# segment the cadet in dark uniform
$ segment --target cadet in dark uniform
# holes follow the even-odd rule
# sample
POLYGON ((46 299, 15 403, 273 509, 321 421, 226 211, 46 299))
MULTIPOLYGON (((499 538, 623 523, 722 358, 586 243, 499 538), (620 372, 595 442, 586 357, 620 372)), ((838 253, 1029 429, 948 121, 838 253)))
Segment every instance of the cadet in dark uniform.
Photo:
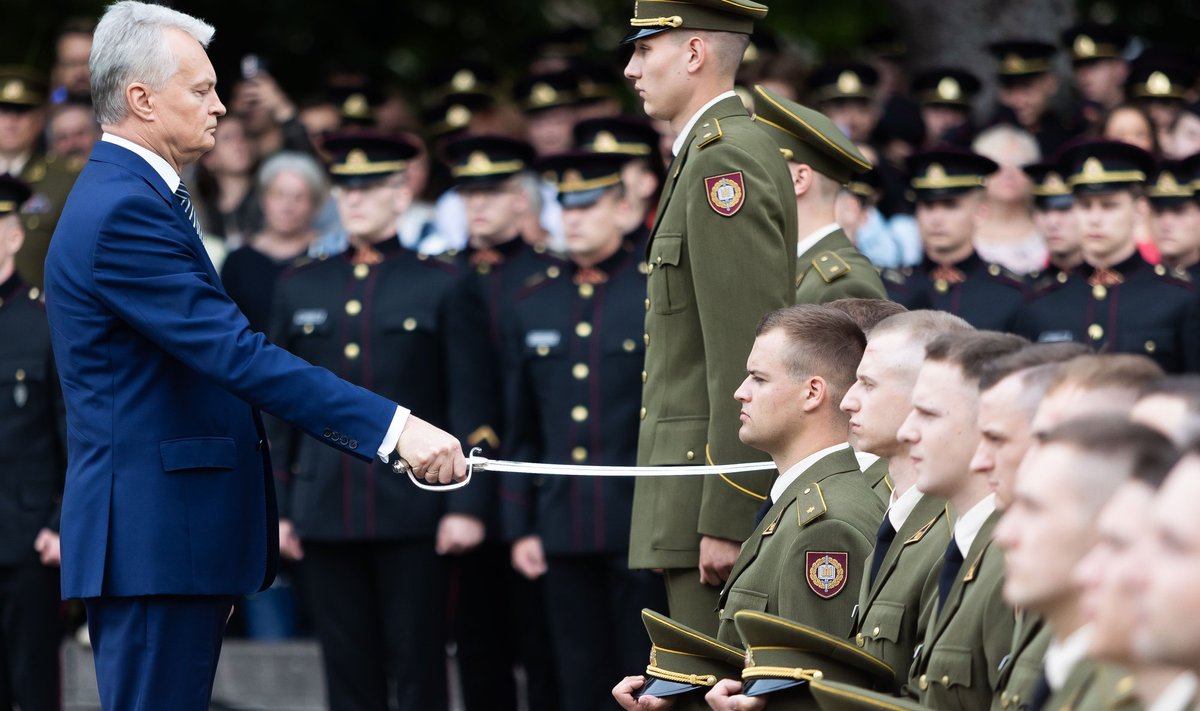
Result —
POLYGON ((1195 85, 1197 73, 1195 68, 1182 63, 1161 53, 1146 51, 1131 66, 1127 89, 1128 98, 1136 104, 1143 107, 1151 117, 1155 129, 1161 136, 1169 131, 1182 111, 1191 89, 1195 85))
MULTIPOLYGON (((455 186, 462 196, 469 235, 468 247, 456 256, 462 272, 450 306, 455 332, 455 364, 452 370, 457 393, 452 415, 452 430, 468 448, 480 447, 484 456, 495 457, 507 450, 503 389, 502 333, 517 292, 530 282, 559 276, 566 265, 553 256, 526 243, 520 230, 534 208, 530 198, 541 182, 533 172, 534 151, 528 143, 502 137, 472 136, 450 143, 444 151, 455 186)), ((559 701, 544 618, 541 581, 531 581, 513 571, 513 556, 501 533, 499 477, 484 476, 446 497, 452 512, 473 519, 484 531, 484 541, 472 551, 460 551, 451 568, 451 579, 460 591, 452 626, 467 708, 502 711, 517 708, 516 688, 511 669, 518 662, 526 668, 530 706, 536 711, 558 708, 559 701)), ((591 322, 580 322, 574 329, 591 329, 591 322)))
POLYGON ((956 68, 935 68, 918 73, 912 81, 912 94, 920 102, 922 120, 924 121, 927 145, 932 147, 947 143, 968 148, 975 135, 975 128, 971 115, 972 103, 981 88, 981 82, 975 75, 965 70, 956 68))
POLYGON ((1149 356, 1169 372, 1196 371, 1200 366, 1196 339, 1200 332, 1195 291, 1186 271, 1174 272, 1161 265, 1151 266, 1138 253, 1133 230, 1143 185, 1155 166, 1151 155, 1128 144, 1110 141, 1096 141, 1079 144, 1063 153, 1060 166, 1073 190, 1076 216, 1084 236, 1083 253, 1086 264, 1067 280, 1050 282, 1032 294, 1030 303, 1021 310, 1015 331, 1039 342, 1078 341, 1105 353, 1139 353, 1149 356))
MULTIPOLYGON (((545 159, 541 168, 556 175, 570 261, 558 274, 527 282, 517 293, 504 327, 506 360, 512 363, 505 400, 510 410, 508 439, 514 459, 537 462, 616 465, 634 465, 641 391, 643 305, 646 277, 639 268, 643 260, 624 239, 623 222, 634 207, 625 201, 621 173, 624 157, 614 154, 571 153, 545 159), (583 323, 593 324, 590 331, 576 328, 583 323)), ((501 483, 505 538, 543 549, 545 569, 545 606, 561 688, 561 708, 583 711, 610 707, 610 682, 643 659, 646 637, 637 616, 643 607, 666 609, 661 579, 649 571, 627 569, 628 541, 634 482, 631 478, 508 477, 501 483)))
POLYGON ((796 303, 825 303, 844 298, 883 299, 886 294, 877 272, 868 259, 855 248, 835 220, 835 206, 840 186, 848 183, 853 175, 868 172, 870 163, 828 117, 773 93, 761 85, 755 87, 756 122, 765 127, 779 147, 793 177, 799 232, 796 290, 796 303))
MULTIPOLYGON (((439 495, 421 491, 379 461, 356 461, 286 428, 276 427, 271 439, 282 474, 277 478, 283 552, 302 559, 301 568, 324 660, 331 709, 379 711, 388 708, 393 683, 398 708, 440 708, 446 705, 442 619, 435 611, 441 575, 433 541, 445 503, 439 495)), ((271 341, 366 388, 417 405, 430 421, 446 427, 451 399, 449 297, 457 279, 453 261, 419 255, 400 246, 395 229, 406 199, 403 169, 416 148, 402 140, 378 134, 348 134, 330 137, 324 145, 334 158, 330 168, 342 222, 352 245, 342 254, 296 267, 280 276, 274 300, 271 341)))
POLYGON ((987 177, 997 169, 997 165, 989 159, 966 150, 947 148, 914 154, 908 161, 912 188, 917 204, 916 216, 926 256, 916 267, 883 271, 883 278, 890 297, 910 309, 933 308, 960 316, 978 329, 1011 330, 1016 314, 1024 302, 1024 286, 1020 277, 980 258, 971 243, 983 197, 983 186, 987 177))
POLYGON ((1013 123, 1035 136, 1043 156, 1050 156, 1073 135, 1074 131, 1055 113, 1050 104, 1058 89, 1058 82, 1053 70, 1052 61, 1057 51, 1055 45, 1039 41, 1026 39, 1013 39, 989 44, 988 51, 998 60, 998 105, 992 123, 1013 123))
MULTIPOLYGON (((798 220, 788 168, 768 135, 751 121, 733 89, 734 77, 755 20, 766 16, 768 7, 754 2, 638 0, 632 22, 634 51, 624 74, 634 82, 648 115, 669 122, 678 136, 647 252, 649 273, 644 342, 646 353, 638 464, 649 465, 725 464, 759 460, 761 456, 738 439, 738 404, 731 398, 744 376, 755 323, 767 313, 793 303, 798 220), (669 66, 697 48, 705 58, 684 83, 669 66)), ((672 617, 698 630, 716 632, 715 599, 770 487, 771 473, 705 477, 648 478, 637 482, 630 542, 630 567, 664 569, 672 617)))
POLYGON ((1072 193, 1056 163, 1035 163, 1021 167, 1032 183, 1034 225, 1045 241, 1048 253, 1048 263, 1041 273, 1031 276, 1032 281, 1031 290, 1039 288, 1041 279, 1064 280, 1083 263, 1080 231, 1072 210, 1074 201, 1072 193))
POLYGON ((24 282, 14 270, 14 260, 24 235, 18 210, 32 193, 27 185, 11 176, 0 176, 0 473, 0 693, 0 709, 20 708, 29 711, 51 711, 59 708, 59 625, 58 526, 66 460, 64 410, 51 352, 49 329, 39 289, 24 282))
POLYGON ((1151 236, 1161 256, 1161 264, 1174 272, 1186 271, 1193 282, 1200 273, 1200 206, 1197 202, 1191 174, 1186 163, 1179 161, 1161 161, 1145 190, 1152 213, 1151 236))
POLYGON ((625 198, 634 208, 626 219, 626 239, 637 247, 638 252, 644 252, 655 214, 655 209, 663 182, 665 170, 659 146, 660 138, 656 130, 643 119, 625 117, 587 119, 577 123, 573 131, 576 150, 623 156, 627 159, 621 169, 625 198))
POLYGON ((809 79, 809 100, 820 111, 826 115, 854 142, 864 142, 870 139, 879 120, 879 110, 876 100, 876 93, 879 81, 879 73, 867 63, 846 63, 826 64, 816 68, 809 79))
POLYGON ((43 280, 43 265, 51 238, 64 202, 82 166, 82 162, 69 160, 46 154, 39 148, 45 121, 45 84, 35 72, 22 67, 0 68, 0 122, 6 126, 0 133, 0 174, 8 174, 21 178, 33 191, 31 198, 25 202, 21 210, 26 236, 24 246, 16 259, 16 269, 25 281, 41 289, 43 280))
POLYGON ((1084 21, 1069 28, 1061 34, 1062 45, 1069 50, 1072 62, 1074 87, 1077 93, 1076 118, 1087 125, 1094 125, 1101 117, 1103 113, 1111 110, 1123 102, 1125 98, 1124 85, 1129 73, 1129 65, 1122 55, 1128 43, 1128 35, 1115 25, 1105 25, 1084 21))

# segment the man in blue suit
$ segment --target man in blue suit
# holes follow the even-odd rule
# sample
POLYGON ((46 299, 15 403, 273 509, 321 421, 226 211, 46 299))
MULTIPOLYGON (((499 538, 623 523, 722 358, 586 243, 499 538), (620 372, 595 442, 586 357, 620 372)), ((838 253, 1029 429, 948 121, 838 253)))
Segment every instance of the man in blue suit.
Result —
POLYGON ((216 122, 226 112, 215 91, 216 75, 204 49, 215 30, 206 23, 162 7, 127 1, 110 6, 97 27, 90 62, 96 111, 105 133, 67 200, 46 261, 46 303, 67 411, 69 459, 61 525, 64 597, 85 599, 103 708, 109 711, 207 710, 224 628, 235 596, 266 588, 274 578, 278 556, 278 525, 270 465, 259 410, 269 411, 330 446, 363 458, 401 456, 419 477, 446 484, 466 474, 459 442, 397 405, 274 347, 253 330, 225 292, 205 252, 180 170, 213 147, 216 122))

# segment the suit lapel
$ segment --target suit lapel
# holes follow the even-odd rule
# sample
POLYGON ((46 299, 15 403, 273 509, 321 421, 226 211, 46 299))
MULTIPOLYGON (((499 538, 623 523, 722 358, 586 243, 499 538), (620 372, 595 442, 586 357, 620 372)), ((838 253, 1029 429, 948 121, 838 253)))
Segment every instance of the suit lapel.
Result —
POLYGON ((906 547, 916 544, 936 526, 945 524, 946 511, 944 500, 935 497, 923 496, 908 517, 890 546, 881 566, 879 573, 867 597, 866 605, 871 605, 890 576, 896 569, 899 558, 906 547))
POLYGON ((961 605, 967 591, 974 578, 983 555, 992 541, 992 532, 1000 517, 1000 512, 994 511, 985 522, 976 536, 968 553, 965 557, 963 566, 948 595, 945 608, 937 611, 933 637, 926 641, 926 650, 931 648, 961 605))

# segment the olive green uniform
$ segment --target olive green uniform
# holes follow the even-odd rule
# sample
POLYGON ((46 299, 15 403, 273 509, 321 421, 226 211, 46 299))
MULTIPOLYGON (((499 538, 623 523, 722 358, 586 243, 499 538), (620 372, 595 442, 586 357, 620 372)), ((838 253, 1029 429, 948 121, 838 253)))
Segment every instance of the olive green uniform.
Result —
POLYGON ((15 258, 17 271, 26 282, 40 289, 43 287, 43 269, 51 238, 66 199, 83 165, 80 161, 64 159, 52 155, 36 154, 25 164, 19 177, 30 185, 34 193, 22 208, 22 222, 26 233, 25 242, 15 258))
POLYGON ((1100 699, 1103 690, 1097 683, 1104 665, 1086 658, 1079 661, 1072 669, 1061 689, 1052 692, 1040 710, 1047 711, 1099 711, 1108 707, 1104 699, 1100 699))
POLYGON ((894 486, 888 473, 889 463, 887 459, 879 458, 864 470, 868 484, 886 506, 889 504, 894 486))
POLYGON ((1043 668, 1045 655, 1051 640, 1051 632, 1038 616, 1026 612, 1018 613, 1011 652, 1003 659, 999 672, 998 693, 993 696, 992 711, 1023 711, 1029 708, 1030 700, 1039 680, 1043 668))
POLYGON ((869 585, 865 575, 853 626, 854 642, 858 647, 887 663, 896 672, 896 690, 901 689, 907 683, 914 650, 924 634, 937 597, 938 579, 942 566, 944 553, 952 535, 952 523, 944 499, 924 495, 913 509, 891 543, 874 582, 869 585))
MULTIPOLYGON (((782 156, 763 130, 752 123, 739 99, 729 96, 702 113, 669 170, 648 247, 644 385, 638 448, 638 465, 682 465, 760 461, 765 455, 739 442, 739 406, 732 396, 743 379, 756 324, 767 313, 794 303, 797 219, 790 177, 782 156)), ((698 584, 699 545, 702 535, 742 542, 752 530, 755 513, 765 499, 774 472, 737 475, 645 478, 636 482, 628 559, 631 567, 667 569, 671 616, 701 631, 715 632, 715 617, 702 611, 715 609, 718 590, 698 584), (692 583, 684 595, 670 582, 674 573, 692 583)))
POLYGON ((825 303, 844 298, 859 298, 884 299, 888 298, 879 273, 866 257, 857 250, 840 227, 820 240, 798 258, 796 286, 796 304, 825 303))
POLYGON ((816 462, 785 489, 742 548, 720 598, 718 639, 728 644, 741 644, 734 622, 734 614, 745 609, 772 614, 844 639, 850 635, 851 615, 874 541, 874 530, 883 516, 883 506, 868 487, 852 450, 847 448, 830 453, 816 462), (830 581, 819 568, 822 564, 830 566, 837 575, 830 581))
POLYGON ((1006 605, 1002 596, 1003 570, 1003 553, 992 541, 992 533, 1001 514, 994 511, 978 533, 948 594, 945 606, 934 614, 912 668, 910 688, 915 687, 920 703, 940 711, 976 711, 989 708, 998 683, 999 663, 1011 647, 1015 620, 1013 610, 1006 605))

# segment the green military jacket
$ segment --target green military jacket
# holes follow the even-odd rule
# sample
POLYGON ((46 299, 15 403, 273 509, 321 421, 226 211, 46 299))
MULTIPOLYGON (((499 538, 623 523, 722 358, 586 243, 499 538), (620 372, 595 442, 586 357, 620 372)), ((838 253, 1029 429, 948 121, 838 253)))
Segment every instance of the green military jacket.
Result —
POLYGON ((777 615, 838 637, 849 637, 851 615, 874 541, 874 533, 883 514, 882 503, 869 491, 853 452, 848 448, 831 453, 816 462, 788 487, 745 542, 720 597, 718 639, 732 645, 741 644, 733 621, 736 611, 751 610, 777 615))
POLYGON ((889 463, 887 459, 879 458, 864 470, 868 484, 872 489, 879 496, 885 507, 889 505, 891 496, 894 486, 888 474, 889 463))
MULTIPOLYGON (((1088 693, 1084 694, 1075 708, 1079 711, 1143 711, 1143 705, 1137 694, 1137 680, 1127 669, 1111 664, 1102 664, 1088 693)), ((1194 709, 1200 700, 1194 696, 1179 709, 1194 709)))
POLYGON ((936 600, 939 577, 946 548, 952 534, 952 522, 944 499, 924 495, 914 508, 890 545, 873 584, 868 585, 867 575, 864 576, 853 625, 854 641, 859 647, 888 664, 896 673, 896 690, 901 689, 907 683, 914 650, 922 638, 936 600))
POLYGON ((1043 669, 1045 655, 1052 637, 1050 629, 1044 625, 1040 617, 1028 612, 1017 614, 1011 651, 1002 660, 999 671, 998 692, 994 695, 991 707, 993 711, 1023 711, 1029 708, 1030 698, 1036 687, 1043 669))
POLYGON ((1045 711, 1100 711, 1107 707, 1105 700, 1100 698, 1102 690, 1097 683, 1104 665, 1086 658, 1081 660, 1074 666, 1062 688, 1052 692, 1041 709, 1045 711))
POLYGON ((27 283, 41 289, 44 282, 43 269, 51 238, 66 199, 82 167, 81 161, 63 159, 52 155, 35 154, 26 164, 19 177, 30 185, 33 194, 21 209, 22 220, 26 235, 22 248, 15 257, 16 269, 27 283))
POLYGON ((865 256, 855 248, 843 230, 839 228, 821 239, 798 258, 796 284, 796 304, 820 304, 844 298, 888 299, 887 295, 878 271, 865 256))
POLYGON ((1015 619, 1013 610, 1007 606, 1002 597, 1003 571, 1003 552, 992 543, 992 534, 1001 512, 993 512, 975 538, 957 578, 950 590, 944 608, 935 610, 912 668, 910 685, 915 686, 920 703, 940 711, 976 711, 989 708, 998 683, 1000 661, 1011 649, 1015 619))
MULTIPOLYGON (((739 98, 720 100, 700 116, 668 172, 648 247, 644 387, 638 445, 639 465, 687 465, 760 461, 766 456, 742 444, 738 438, 740 405, 732 397, 743 378, 757 323, 764 314, 794 303, 797 216, 790 173, 773 139, 750 120, 739 98)), ((633 505, 629 559, 631 568, 689 568, 697 565, 702 534, 742 542, 752 530, 755 514, 768 493, 774 471, 739 475, 645 478, 637 481, 633 505)))

